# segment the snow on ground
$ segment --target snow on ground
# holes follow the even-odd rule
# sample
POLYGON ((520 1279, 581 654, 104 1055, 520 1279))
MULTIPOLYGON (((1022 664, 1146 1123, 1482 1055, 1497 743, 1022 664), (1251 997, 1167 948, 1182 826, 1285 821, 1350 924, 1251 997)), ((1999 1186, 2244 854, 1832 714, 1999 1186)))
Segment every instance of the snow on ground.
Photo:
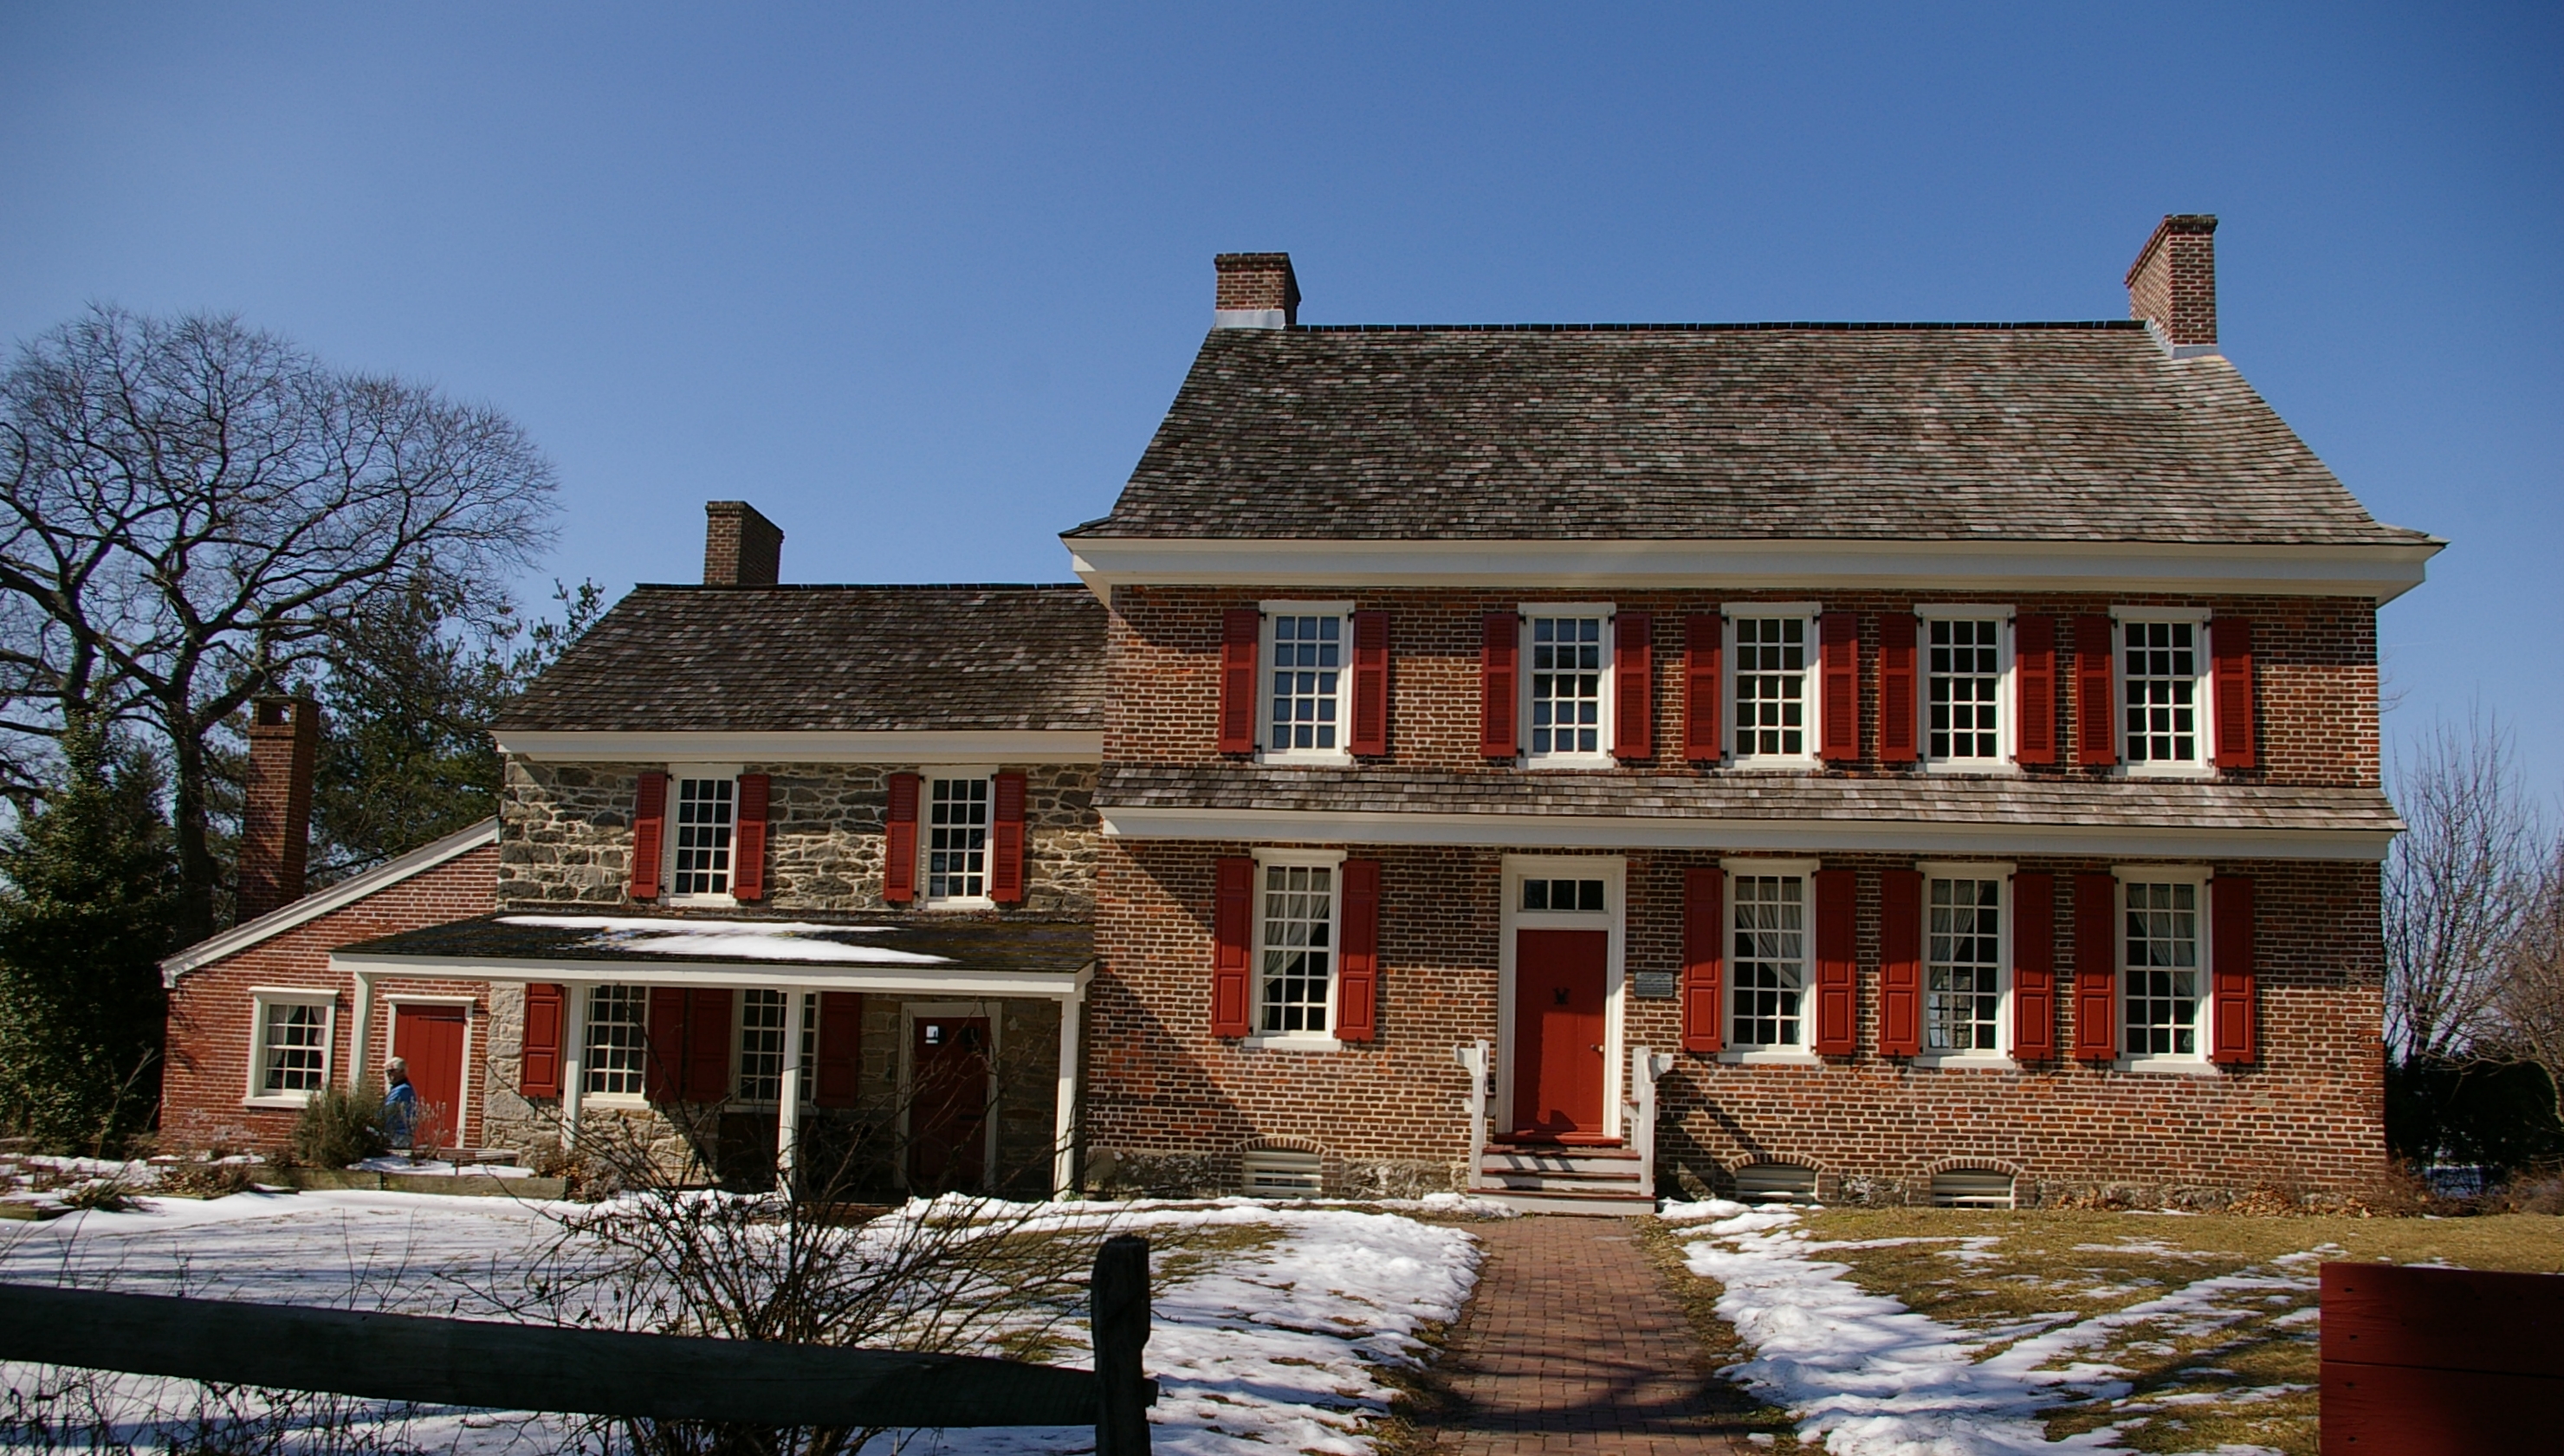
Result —
MULTIPOLYGON (((1475 1281, 1480 1250, 1466 1231, 1366 1208, 1230 1198, 1208 1203, 1075 1203, 1001 1210, 1041 1228, 1152 1233, 1161 1272, 1146 1366, 1163 1387, 1152 1418, 1157 1449, 1188 1456, 1307 1451, 1362 1456, 1372 1448, 1362 1425, 1389 1408, 1385 1369, 1416 1366, 1430 1353, 1419 1336, 1426 1325, 1454 1320, 1475 1281), (1250 1246, 1187 1259, 1183 1237, 1228 1228, 1261 1234, 1250 1246)), ((351 1190, 288 1194, 244 1193, 208 1202, 146 1197, 124 1212, 88 1211, 0 1232, 0 1279, 230 1299, 496 1318, 488 1293, 513 1287, 557 1231, 558 1204, 351 1190)), ((552 1451, 560 1430, 536 1417, 440 1411, 410 1422, 397 1437, 407 1447, 480 1453, 552 1451)), ((936 1433, 909 1449, 966 1456, 1021 1456, 1092 1449, 1092 1428, 1002 1428, 936 1433)), ((1051 1357, 1069 1365, 1085 1363, 1083 1321, 1058 1332, 1072 1346, 1051 1357)), ((167 1400, 167 1386, 126 1377, 128 1397, 167 1400)), ((6 1388, 31 1390, 40 1370, 7 1366, 6 1388)), ((929 1205, 913 1204, 893 1217, 915 1217, 929 1205)), ((1467 1212, 1466 1199, 1431 1204, 1467 1212)))
MULTIPOLYGON (((1810 1238, 1795 1210, 1754 1208, 1724 1200, 1666 1204, 1661 1216, 1710 1236, 1684 1245, 1688 1269, 1725 1286, 1716 1310, 1754 1351, 1754 1358, 1724 1370, 1799 1417, 1801 1438, 1836 1456, 2008 1456, 2012 1453, 2121 1450, 2115 1424, 2048 1442, 2039 1412, 2072 1401, 2121 1401, 2129 1392, 2125 1368, 2085 1355, 2140 1331, 2194 1339, 2269 1312, 2255 1303, 2277 1296, 2293 1304, 2315 1286, 2317 1253, 2287 1255, 2262 1268, 2196 1281, 2155 1299, 2078 1321, 2069 1310, 2001 1332, 1961 1332, 1853 1285, 1844 1264, 1815 1257, 1828 1250, 1919 1240, 1831 1244, 1810 1238)), ((2238 1402, 2274 1398, 2293 1386, 2196 1396, 2164 1395, 2118 1408, 2130 1414, 2188 1400, 2238 1402)), ((1952 1239, 1964 1259, 1981 1241, 1952 1239)), ((2228 1447, 2229 1456, 2258 1448, 2228 1447)))

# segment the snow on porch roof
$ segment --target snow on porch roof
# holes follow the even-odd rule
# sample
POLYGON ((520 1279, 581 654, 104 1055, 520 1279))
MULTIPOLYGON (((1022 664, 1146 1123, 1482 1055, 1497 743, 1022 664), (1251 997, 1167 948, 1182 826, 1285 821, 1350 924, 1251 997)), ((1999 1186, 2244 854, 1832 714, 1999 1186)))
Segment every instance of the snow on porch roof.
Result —
POLYGON ((939 970, 1074 974, 1094 960, 1092 925, 1083 922, 1035 921, 977 916, 913 915, 829 921, 662 916, 500 913, 341 946, 336 955, 351 959, 435 960, 469 973, 472 960, 504 963, 600 961, 653 966, 774 964, 862 971, 939 970))

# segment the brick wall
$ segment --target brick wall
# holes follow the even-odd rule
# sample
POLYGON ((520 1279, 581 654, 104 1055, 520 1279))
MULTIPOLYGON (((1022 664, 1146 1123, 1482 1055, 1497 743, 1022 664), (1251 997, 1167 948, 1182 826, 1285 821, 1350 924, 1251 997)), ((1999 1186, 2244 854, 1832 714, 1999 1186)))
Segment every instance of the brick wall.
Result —
MULTIPOLYGON (((1911 865, 1911 857, 1824 856, 1824 865, 1858 872, 1861 1053, 1814 1067, 1739 1066, 1685 1053, 1659 1085, 1664 1168, 1688 1165, 1706 1181, 1754 1157, 1809 1163, 1824 1174, 1827 1196, 1921 1197, 1934 1170, 1956 1164, 2005 1167, 2048 1199, 2117 1184, 2154 1198, 2275 1184, 2337 1192, 2370 1178, 2384 1165, 2377 871, 2369 865, 2234 861, 2213 869, 2255 878, 2261 1055, 2252 1067, 2193 1077, 2045 1064, 2011 1071, 1922 1069, 1877 1056, 1878 870, 1911 865)), ((1445 1181, 1466 1155, 1456 1044, 1498 1037, 1501 849, 1359 849, 1384 861, 1379 1041, 1327 1054, 1254 1049, 1208 1035, 1212 860, 1246 844, 1109 841, 1099 876, 1098 975, 1092 987, 1086 1144, 1158 1186, 1233 1186, 1238 1152, 1261 1145, 1322 1149, 1343 1186, 1386 1189, 1445 1181)), ((1635 851, 1627 855, 1626 971, 1680 971, 1682 870, 1714 855, 1635 851)), ((2073 967, 2070 876, 2105 863, 2024 855, 2017 868, 2059 876, 2056 958, 2060 981, 2073 967)), ((1626 1041, 1672 1051, 1680 1046, 1677 1000, 1627 998, 1626 1041)), ((2059 994, 2059 1046, 2071 1046, 2071 996, 2059 994)))
MULTIPOLYGON (((498 848, 479 848, 182 976, 170 993, 162 1108, 162 1141, 170 1148, 276 1146, 286 1141, 297 1115, 292 1110, 245 1108, 255 1033, 253 986, 328 990, 335 998, 332 1080, 344 1085, 353 1010, 353 978, 330 972, 327 955, 340 945, 487 913, 492 909, 498 848)), ((471 996, 466 1087, 477 1088, 485 1081, 491 1011, 483 982, 378 979, 368 1017, 368 1064, 358 1085, 375 1095, 382 1087, 378 1071, 390 1052, 392 995, 471 996)), ((467 1096, 465 1140, 483 1136, 483 1100, 467 1096)))
MULTIPOLYGON (((617 763, 564 763, 512 758, 507 765, 498 897, 503 906, 577 904, 628 908, 629 855, 639 774, 665 765, 617 763)), ((750 763, 745 770, 770 775, 766 909, 802 913, 882 910, 882 864, 888 776, 910 765, 750 763)), ((1026 901, 1004 912, 1041 917, 1084 913, 1092 908, 1096 836, 1094 797, 1097 769, 1089 764, 1035 764, 1016 767, 1026 775, 1026 901)))
MULTIPOLYGON (((2105 614, 2113 605, 2199 607, 2252 621, 2259 767, 2226 774, 2241 781, 2311 785, 2375 785, 2379 773, 2375 610, 2367 599, 2141 595, 2012 594, 2000 597, 2022 616, 2105 614)), ((1356 604, 1390 613, 1392 678, 1389 752, 1388 765, 1487 770, 1478 752, 1481 618, 1531 600, 1610 599, 1620 611, 1652 613, 1654 759, 1645 772, 1681 767, 1681 663, 1686 616, 1738 601, 1808 601, 1817 592, 1544 592, 1420 590, 1363 590, 1356 604)), ((1228 589, 1125 585, 1116 589, 1108 641, 1113 691, 1108 700, 1105 762, 1221 762, 1215 747, 1221 610, 1312 593, 1305 589, 1228 589)), ((1857 775, 1885 772, 1878 760, 1877 651, 1880 615, 1936 601, 1987 602, 1988 592, 1866 593, 1822 594, 1821 609, 1856 613, 1860 631, 1861 761, 1827 768, 1857 775)), ((2058 743, 2071 744, 2076 724, 2071 622, 2058 622, 2058 743)), ((2057 766, 2025 769, 2035 775, 2102 776, 2115 770, 2072 767, 2068 750, 2057 766)))

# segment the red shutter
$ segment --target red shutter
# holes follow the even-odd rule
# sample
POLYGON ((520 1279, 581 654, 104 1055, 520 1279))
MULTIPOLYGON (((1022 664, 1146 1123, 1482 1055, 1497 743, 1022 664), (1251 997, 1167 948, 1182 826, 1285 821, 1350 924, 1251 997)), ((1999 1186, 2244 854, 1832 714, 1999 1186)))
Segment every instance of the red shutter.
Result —
POLYGON ((2211 1041, 2210 1060, 2220 1064, 2248 1065, 2256 1060, 2257 1038, 2255 973, 2253 959, 2255 937, 2253 881, 2247 877, 2218 876, 2211 880, 2212 956, 2211 1041))
POLYGON ((2254 673, 2251 642, 2252 624, 2246 619, 2219 617, 2211 623, 2216 740, 2215 765, 2221 768, 2250 769, 2256 765, 2254 719, 2254 673))
POLYGON ((2117 763, 2113 671, 2113 622, 2104 616, 2083 616, 2075 619, 2076 681, 2076 763, 2083 765, 2107 765, 2117 763))
POLYGON ((1856 1048, 1856 879, 1852 870, 1821 871, 1815 876, 1816 928, 1816 1008, 1815 1050, 1823 1055, 1850 1055, 1856 1048))
POLYGON ((1827 762, 1857 761, 1860 751, 1857 701, 1857 620, 1851 612, 1824 613, 1819 617, 1820 713, 1818 757, 1827 762))
POLYGON ((918 824, 921 783, 919 774, 900 771, 889 776, 885 825, 883 898, 888 903, 905 904, 915 900, 918 853, 918 824))
POLYGON ((1025 820, 1026 776, 1019 772, 999 772, 992 778, 991 853, 988 878, 990 899, 999 904, 1022 904, 1026 897, 1025 820))
POLYGON ((1344 1042, 1368 1042, 1378 1037, 1378 993, 1380 977, 1378 950, 1382 865, 1376 860, 1347 860, 1342 866, 1341 946, 1336 1036, 1344 1042))
POLYGON ((1652 618, 1647 613, 1618 613, 1613 627, 1613 755, 1622 761, 1652 759, 1652 618))
POLYGON ((1717 613, 1692 615, 1686 622, 1685 699, 1685 759, 1696 762, 1716 762, 1723 757, 1721 722, 1723 687, 1723 618, 1717 613))
POLYGON ((1389 621, 1388 612, 1373 610, 1353 613, 1353 692, 1349 751, 1358 755, 1385 755, 1388 751, 1388 728, 1389 705, 1389 621))
POLYGON ((1513 612, 1488 613, 1482 623, 1481 700, 1481 756, 1507 759, 1519 753, 1519 739, 1517 730, 1519 618, 1513 612))
POLYGON ((1880 1053, 1888 1057, 1913 1057, 1921 1054, 1923 931, 1922 915, 1923 875, 1913 870, 1888 870, 1881 874, 1880 1053))
POLYGON ((528 1099, 549 1099, 561 1096, 561 1077, 564 989, 558 984, 537 983, 528 985, 525 991, 520 1093, 528 1099))
POLYGON ((2045 616, 2022 617, 2015 626, 2016 698, 2014 728, 2014 760, 2027 764, 2054 764, 2057 760, 2055 735, 2056 684, 2054 653, 2054 618, 2045 616))
POLYGON ((2012 879, 2013 913, 2012 938, 2014 1018, 2012 1055, 2026 1061, 2047 1061, 2055 1058, 2054 878, 2046 874, 2019 874, 2012 879))
POLYGON ((1223 753, 1248 753, 1255 748, 1257 655, 1261 628, 1261 612, 1253 608, 1234 608, 1224 612, 1220 656, 1219 696, 1216 749, 1223 753))
POLYGON ((1684 883, 1684 963, 1681 996, 1682 1046, 1687 1051, 1713 1053, 1723 1048, 1724 1014, 1722 976, 1726 929, 1723 904, 1725 872, 1714 866, 1686 868, 1684 883))
POLYGON ((659 876, 663 857, 665 817, 668 777, 664 772, 651 771, 640 774, 637 787, 629 891, 633 900, 653 900, 659 896, 659 876))
POLYGON ((688 993, 684 1100, 694 1103, 718 1103, 726 1100, 730 1093, 733 992, 727 989, 695 989, 688 993))
POLYGON ((2080 875, 2075 878, 2074 900, 2076 963, 2074 979, 2074 1056, 2081 1060, 2111 1060, 2116 1056, 2117 921, 2115 880, 2109 875, 2080 875))
POLYGON ((734 836, 733 896, 740 901, 757 901, 765 898, 764 876, 770 783, 768 774, 744 772, 738 779, 734 836))
POLYGON ((1918 719, 1916 618, 1908 612, 1892 612, 1881 617, 1879 665, 1880 760, 1884 763, 1911 763, 1918 759, 1918 719))
POLYGON ((649 993, 646 1029, 645 1094, 650 1103, 665 1104, 681 1100, 685 1062, 687 1019, 687 991, 677 987, 653 987, 649 993))
POLYGON ((814 1074, 813 1103, 820 1108, 851 1108, 858 1103, 861 1075, 862 994, 853 992, 820 992, 814 1074))
POLYGON ((1217 1037, 1241 1037, 1249 1034, 1249 967, 1255 863, 1250 857, 1223 857, 1217 860, 1214 918, 1214 957, 1211 1006, 1212 1033, 1217 1037))

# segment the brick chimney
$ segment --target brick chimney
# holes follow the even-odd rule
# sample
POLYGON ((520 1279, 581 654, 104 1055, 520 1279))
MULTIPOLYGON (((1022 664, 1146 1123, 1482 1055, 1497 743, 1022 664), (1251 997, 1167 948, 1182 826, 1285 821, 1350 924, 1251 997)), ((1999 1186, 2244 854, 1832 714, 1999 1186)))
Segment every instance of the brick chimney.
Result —
POLYGON ((246 923, 301 898, 304 893, 320 715, 317 703, 308 698, 267 697, 254 700, 248 732, 249 752, 237 866, 237 922, 246 923))
POLYGON ((2177 359, 2219 352, 2213 235, 2218 223, 2214 215, 2166 215, 2126 275, 2131 317, 2147 320, 2177 359))
POLYGON ((729 586, 771 586, 779 581, 779 552, 784 533, 751 506, 738 501, 707 502, 708 523, 703 584, 729 586))
POLYGON ((1288 253, 1224 253, 1214 257, 1217 278, 1213 328, 1283 328, 1296 325, 1296 311, 1301 299, 1288 253))

